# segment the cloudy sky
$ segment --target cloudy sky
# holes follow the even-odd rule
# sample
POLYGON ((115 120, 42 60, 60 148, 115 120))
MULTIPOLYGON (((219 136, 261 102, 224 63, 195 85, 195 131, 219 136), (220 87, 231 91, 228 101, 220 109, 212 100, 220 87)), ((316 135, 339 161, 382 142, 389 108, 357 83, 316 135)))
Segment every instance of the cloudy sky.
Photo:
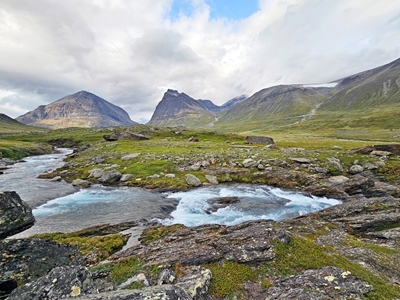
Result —
POLYGON ((144 123, 149 120, 167 88, 175 89, 197 99, 209 99, 219 105, 236 96, 244 94, 250 95, 264 88, 279 84, 327 82, 390 62, 400 57, 400 1, 389 0, 139 0, 0 0, 0 112, 14 117, 84 89, 126 109, 133 120, 144 123))

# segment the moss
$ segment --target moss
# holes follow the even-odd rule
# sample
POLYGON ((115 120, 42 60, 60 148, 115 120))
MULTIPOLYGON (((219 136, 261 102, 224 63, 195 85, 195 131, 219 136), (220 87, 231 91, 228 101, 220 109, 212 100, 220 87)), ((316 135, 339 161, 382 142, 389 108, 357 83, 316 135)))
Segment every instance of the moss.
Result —
POLYGON ((114 234, 102 236, 97 236, 87 237, 83 232, 82 236, 78 233, 65 233, 57 232, 59 233, 40 234, 31 237, 36 238, 48 239, 53 240, 61 244, 69 244, 76 247, 82 255, 85 255, 92 251, 98 253, 98 260, 106 259, 110 255, 116 252, 121 249, 126 243, 128 239, 119 234, 114 234))
POLYGON ((212 263, 204 265, 204 267, 210 269, 213 275, 209 292, 212 295, 218 298, 222 298, 228 296, 230 300, 234 296, 240 295, 241 291, 245 288, 243 284, 247 281, 255 281, 258 279, 258 275, 257 271, 254 271, 250 266, 229 261, 225 260, 219 263, 212 263))
POLYGON ((147 229, 143 231, 141 237, 138 239, 144 244, 149 244, 177 231, 178 230, 184 226, 180 224, 176 224, 174 225, 166 226, 152 227, 147 229))
MULTIPOLYGON (((135 275, 140 272, 144 272, 145 270, 143 267, 144 263, 135 257, 130 257, 115 263, 109 263, 98 266, 92 269, 92 271, 105 270, 110 270, 110 276, 113 282, 117 285, 119 285, 135 275)), ((137 288, 136 285, 131 285, 130 288, 137 288)))

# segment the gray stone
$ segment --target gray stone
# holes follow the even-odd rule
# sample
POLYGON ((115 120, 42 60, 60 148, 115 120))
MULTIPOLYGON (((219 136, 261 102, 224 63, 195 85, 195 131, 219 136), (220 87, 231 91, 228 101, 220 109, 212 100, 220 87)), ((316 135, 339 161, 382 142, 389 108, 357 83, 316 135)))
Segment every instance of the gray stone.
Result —
POLYGON ((134 176, 133 174, 123 174, 120 179, 121 182, 126 182, 132 179, 134 176))
POLYGON ((165 177, 168 178, 174 178, 177 176, 175 174, 171 173, 167 174, 165 174, 165 177))
POLYGON ((361 173, 365 170, 364 169, 362 166, 358 165, 354 164, 356 165, 352 165, 349 171, 349 173, 354 175, 357 174, 361 173))
POLYGON ((249 158, 251 159, 245 159, 242 163, 245 168, 248 168, 257 166, 257 162, 253 159, 249 158))
POLYGON ((176 280, 177 277, 175 272, 170 269, 163 269, 159 274, 157 282, 157 285, 169 284, 173 284, 176 280))
POLYGON ((34 225, 35 219, 32 213, 32 210, 28 204, 22 200, 16 192, 12 191, 10 192, 0 192, 0 239, 2 239, 25 230, 29 228, 34 225))
POLYGON ((323 181, 323 184, 329 187, 336 186, 344 183, 350 180, 349 179, 349 178, 339 175, 341 176, 334 176, 330 177, 323 181))
POLYGON ((191 165, 189 168, 189 170, 195 171, 199 171, 201 169, 201 165, 196 163, 196 164, 191 165))
POLYGON ((55 176, 54 178, 50 179, 51 182, 55 182, 60 181, 62 180, 61 176, 55 176))
POLYGON ((100 178, 104 173, 104 171, 100 169, 96 168, 97 169, 93 169, 89 171, 89 177, 100 178))
POLYGON ((328 159, 327 157, 327 164, 331 165, 332 166, 341 172, 345 171, 344 170, 339 159, 333 157, 329 157, 328 159))
POLYGON ((182 289, 194 299, 208 299, 208 292, 209 286, 212 276, 211 270, 198 266, 191 268, 190 272, 179 278, 176 286, 182 289))
POLYGON ((105 172, 99 179, 100 182, 105 183, 112 183, 117 181, 121 178, 122 174, 118 171, 116 170, 112 170, 114 171, 105 172))
POLYGON ((138 283, 142 285, 143 286, 149 286, 149 283, 145 275, 146 274, 140 273, 132 277, 127 280, 119 285, 118 288, 120 288, 120 289, 128 286, 134 283, 138 283))
POLYGON ((206 174, 208 175, 205 175, 205 177, 208 181, 210 183, 214 185, 218 185, 219 184, 218 180, 216 176, 210 175, 206 174))
POLYGON ((132 153, 128 155, 122 157, 121 160, 126 161, 124 160, 129 160, 137 158, 141 153, 132 153))
POLYGON ((186 174, 185 177, 185 179, 188 185, 197 187, 202 185, 201 180, 194 175, 192 174, 186 174))
POLYGON ((86 180, 80 179, 76 179, 74 180, 73 180, 71 184, 74 186, 78 186, 83 187, 85 188, 90 186, 91 184, 92 183, 86 180))
POLYGON ((309 159, 305 158, 290 158, 290 160, 292 160, 294 162, 302 164, 308 164, 312 162, 309 159))

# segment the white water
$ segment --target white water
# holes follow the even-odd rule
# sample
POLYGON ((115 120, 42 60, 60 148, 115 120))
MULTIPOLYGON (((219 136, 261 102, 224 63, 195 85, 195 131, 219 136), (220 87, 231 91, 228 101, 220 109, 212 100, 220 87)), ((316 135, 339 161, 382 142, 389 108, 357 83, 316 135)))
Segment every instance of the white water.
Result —
POLYGON ((227 186, 207 187, 189 191, 170 194, 168 198, 178 199, 179 203, 176 210, 171 213, 172 219, 160 220, 165 225, 182 223, 187 226, 195 226, 214 223, 228 225, 234 225, 245 221, 263 219, 281 220, 296 217, 320 210, 341 203, 340 200, 308 196, 298 193, 290 192, 275 188, 271 188, 267 186, 251 185, 234 185, 232 186, 227 186), (240 201, 212 212, 210 204, 206 200, 220 197, 238 197, 240 201))
POLYGON ((87 189, 79 190, 64 182, 51 182, 45 179, 36 179, 37 174, 63 165, 62 160, 68 152, 66 150, 59 154, 38 156, 27 158, 25 162, 16 164, 4 174, 0 176, 0 190, 16 190, 27 203, 32 206, 36 221, 35 226, 14 237, 25 237, 38 233, 59 231, 64 232, 74 231, 100 224, 114 224, 129 221, 145 219, 155 219, 164 224, 174 224, 179 223, 189 226, 194 226, 213 223, 229 225, 234 225, 245 221, 263 219, 284 220, 320 210, 333 205, 340 204, 339 200, 306 196, 300 193, 287 191, 262 185, 251 185, 239 184, 204 187, 182 192, 163 194, 139 188, 121 187, 106 187, 95 185, 87 189), (238 197, 239 202, 228 205, 210 205, 207 200, 221 197, 238 197))

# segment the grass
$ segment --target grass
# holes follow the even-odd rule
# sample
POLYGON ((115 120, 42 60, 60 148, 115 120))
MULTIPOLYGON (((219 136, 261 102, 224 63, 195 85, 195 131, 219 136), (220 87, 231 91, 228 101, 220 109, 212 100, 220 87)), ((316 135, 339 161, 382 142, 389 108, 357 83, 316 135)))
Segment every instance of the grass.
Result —
MULTIPOLYGON (((144 263, 135 257, 130 257, 115 263, 109 263, 103 264, 91 269, 92 272, 102 270, 106 270, 110 271, 110 275, 113 282, 117 285, 119 285, 123 283, 127 280, 132 277, 136 274, 140 272, 144 272, 145 270, 143 267, 144 263)), ((133 289, 141 287, 141 286, 134 285, 127 287, 133 289)))

